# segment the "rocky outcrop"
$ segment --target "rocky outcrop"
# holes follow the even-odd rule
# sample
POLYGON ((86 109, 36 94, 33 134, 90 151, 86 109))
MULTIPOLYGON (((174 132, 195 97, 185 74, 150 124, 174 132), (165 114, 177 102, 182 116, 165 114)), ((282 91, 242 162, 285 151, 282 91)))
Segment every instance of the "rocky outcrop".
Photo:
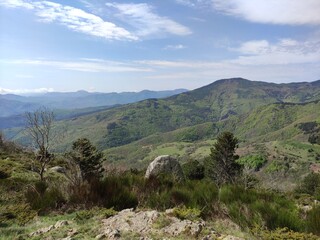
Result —
POLYGON ((29 237, 32 237, 42 235, 51 231, 55 229, 57 229, 70 224, 69 223, 69 222, 65 220, 61 220, 61 221, 56 222, 56 224, 48 226, 49 227, 46 227, 39 229, 36 231, 29 234, 29 237))
POLYGON ((104 227, 104 233, 100 234, 95 238, 99 239, 103 239, 103 237, 110 239, 118 239, 128 235, 133 234, 140 237, 140 239, 147 239, 145 238, 152 235, 163 236, 179 236, 187 232, 189 234, 194 238, 197 237, 205 225, 205 222, 201 220, 198 221, 182 220, 164 213, 160 213, 154 210, 134 212, 133 209, 127 209, 120 212, 116 215, 107 219, 102 220, 104 227))
POLYGON ((179 163, 176 159, 168 155, 161 155, 163 156, 158 156, 154 161, 150 163, 147 169, 145 176, 147 178, 151 178, 149 177, 154 176, 156 177, 162 174, 169 175, 173 177, 177 180, 182 181, 180 180, 185 180, 185 177, 180 164, 179 163))

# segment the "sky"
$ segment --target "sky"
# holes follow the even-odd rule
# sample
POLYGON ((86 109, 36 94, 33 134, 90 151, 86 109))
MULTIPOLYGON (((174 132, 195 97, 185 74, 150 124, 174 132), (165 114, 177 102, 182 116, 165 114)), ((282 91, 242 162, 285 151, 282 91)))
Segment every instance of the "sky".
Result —
POLYGON ((72 91, 83 90, 101 92, 115 92, 148 90, 165 90, 181 88, 194 89, 223 78, 241 77, 252 80, 280 83, 320 80, 320 0, 172 0, 126 1, 86 0, 72 1, 0 0, 0 93, 26 93, 56 91, 72 91))

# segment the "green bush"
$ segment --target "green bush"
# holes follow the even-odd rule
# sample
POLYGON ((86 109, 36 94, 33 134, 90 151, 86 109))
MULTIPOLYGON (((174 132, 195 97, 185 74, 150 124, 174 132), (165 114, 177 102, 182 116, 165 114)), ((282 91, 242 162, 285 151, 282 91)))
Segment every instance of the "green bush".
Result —
POLYGON ((85 222, 89 219, 95 217, 108 218, 117 214, 117 210, 116 212, 113 208, 107 209, 109 208, 105 208, 93 207, 93 208, 85 210, 81 210, 77 212, 76 211, 76 215, 75 219, 78 223, 82 223, 85 222))
POLYGON ((65 204, 65 200, 60 190, 56 187, 48 188, 48 186, 45 182, 39 181, 41 182, 36 182, 34 186, 33 187, 29 187, 25 194, 26 199, 27 201, 30 205, 32 209, 37 210, 40 212, 50 209, 54 209, 59 208, 64 202, 65 204))
POLYGON ((257 224, 259 225, 263 225, 269 229, 275 229, 279 227, 287 227, 292 230, 299 231, 303 230, 303 225, 298 213, 298 210, 293 201, 288 200, 284 197, 274 193, 252 190, 254 189, 246 190, 239 186, 226 185, 221 188, 220 197, 221 202, 225 204, 229 211, 229 214, 236 223, 243 227, 252 227, 257 224))
POLYGON ((182 166, 184 173, 187 178, 191 180, 200 180, 204 178, 205 174, 205 169, 203 165, 201 164, 196 160, 192 161, 190 161, 186 163, 182 166))
POLYGON ((13 205, 10 205, 6 207, 7 208, 1 210, 0 219, 0 228, 15 223, 19 225, 23 225, 31 221, 36 216, 36 212, 30 208, 31 207, 27 204, 17 204, 13 205))
POLYGON ((259 239, 264 240, 317 240, 320 238, 319 237, 312 234, 296 232, 289 229, 285 227, 286 228, 278 228, 274 230, 269 230, 258 227, 252 231, 255 236, 259 239))
POLYGON ((307 227, 307 231, 311 232, 315 234, 320 235, 320 206, 318 205, 319 206, 315 206, 308 212, 306 221, 307 227))
POLYGON ((297 192, 301 193, 305 193, 316 197, 320 197, 320 174, 316 173, 311 173, 305 177, 300 185, 297 189, 297 192))
POLYGON ((138 200, 135 193, 132 191, 132 187, 130 183, 130 179, 126 176, 109 176, 101 180, 97 180, 90 183, 90 188, 87 199, 88 199, 88 204, 93 205, 102 206, 106 208, 112 208, 112 207, 116 210, 121 210, 127 208, 135 208, 138 204, 138 200))
POLYGON ((174 216, 182 220, 183 220, 187 219, 192 221, 194 220, 198 220, 200 218, 201 214, 201 210, 200 210, 196 208, 188 208, 184 206, 180 207, 174 208, 173 213, 174 216))
POLYGON ((255 169, 253 170, 257 171, 267 162, 266 158, 260 155, 250 155, 248 156, 242 157, 235 162, 237 162, 242 165, 245 166, 249 167, 251 169, 255 169))

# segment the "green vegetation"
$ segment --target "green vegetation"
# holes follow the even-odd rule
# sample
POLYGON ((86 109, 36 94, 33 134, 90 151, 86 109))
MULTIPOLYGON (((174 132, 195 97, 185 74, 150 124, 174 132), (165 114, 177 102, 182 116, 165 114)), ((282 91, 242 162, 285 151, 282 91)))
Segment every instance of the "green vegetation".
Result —
MULTIPOLYGON (((229 219, 253 239, 316 239, 319 235, 319 205, 313 200, 320 200, 320 177, 316 173, 320 168, 320 146, 317 141, 320 119, 320 106, 318 86, 287 84, 280 85, 246 81, 242 79, 229 79, 196 90, 161 100, 151 99, 98 112, 55 123, 51 129, 58 130, 67 125, 66 137, 63 142, 55 144, 54 148, 47 148, 47 143, 51 146, 50 138, 38 146, 36 155, 0 138, 0 239, 27 238, 29 234, 40 227, 62 219, 72 220, 72 225, 79 228, 76 238, 89 239, 96 233, 102 218, 110 217, 125 208, 165 210, 172 209, 172 215, 182 219, 197 220, 201 218, 209 222, 215 219, 229 219), (146 179, 143 170, 152 159, 162 154, 169 154, 177 158, 183 165, 186 181, 177 182, 168 175, 146 179), (35 160, 39 160, 36 169, 35 160)), ((52 230, 52 238, 63 238, 67 229, 62 227, 63 231, 52 230)), ((160 228, 170 224, 168 218, 164 216, 155 224, 160 228)), ((5 134, 13 136, 20 129, 11 129, 5 134)))
POLYGON ((89 180, 94 177, 101 177, 101 173, 103 172, 102 163, 104 161, 103 157, 103 153, 97 150, 95 146, 93 146, 89 140, 85 138, 81 138, 76 141, 72 144, 72 150, 68 155, 74 163, 78 165, 79 167, 82 179, 87 180, 89 180))
POLYGON ((267 161, 266 158, 260 155, 250 155, 243 157, 235 161, 241 165, 248 167, 250 169, 255 169, 253 170, 258 171, 266 162, 267 161))
POLYGON ((208 170, 209 177, 213 179, 215 183, 219 186, 230 183, 235 183, 240 174, 241 167, 242 166, 235 161, 240 157, 237 155, 235 155, 235 151, 238 145, 238 139, 234 137, 232 133, 228 132, 224 132, 218 136, 217 141, 211 149, 211 153, 209 158, 208 158, 206 163, 208 170))

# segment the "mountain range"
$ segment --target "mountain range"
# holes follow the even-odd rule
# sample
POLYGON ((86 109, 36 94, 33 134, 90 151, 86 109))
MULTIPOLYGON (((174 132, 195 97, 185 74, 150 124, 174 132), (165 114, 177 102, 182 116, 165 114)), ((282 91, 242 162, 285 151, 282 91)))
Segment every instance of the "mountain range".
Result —
POLYGON ((163 98, 187 91, 186 89, 175 89, 177 90, 163 91, 153 91, 145 90, 140 92, 104 93, 95 92, 93 93, 85 91, 71 92, 52 92, 30 96, 23 96, 11 94, 6 94, 0 95, 0 129, 22 126, 23 122, 23 114, 27 111, 33 111, 43 106, 53 109, 56 115, 58 120, 70 118, 81 115, 99 111, 115 105, 130 103, 139 101, 150 98, 163 98))

